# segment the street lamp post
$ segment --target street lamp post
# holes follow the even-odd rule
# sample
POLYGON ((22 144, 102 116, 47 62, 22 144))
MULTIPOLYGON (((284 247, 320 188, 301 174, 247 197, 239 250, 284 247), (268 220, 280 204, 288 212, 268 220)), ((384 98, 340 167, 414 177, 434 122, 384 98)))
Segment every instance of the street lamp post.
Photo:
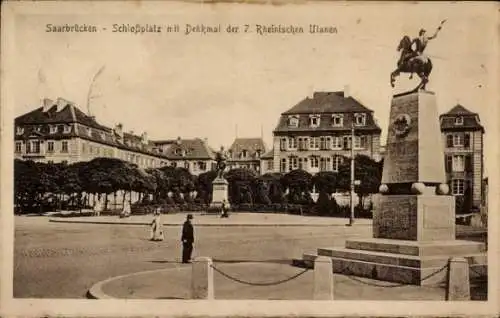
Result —
POLYGON ((349 222, 348 226, 352 226, 354 223, 354 206, 355 184, 355 173, 354 142, 355 134, 354 127, 354 123, 353 121, 351 128, 351 145, 350 143, 351 153, 350 180, 350 215, 349 222))

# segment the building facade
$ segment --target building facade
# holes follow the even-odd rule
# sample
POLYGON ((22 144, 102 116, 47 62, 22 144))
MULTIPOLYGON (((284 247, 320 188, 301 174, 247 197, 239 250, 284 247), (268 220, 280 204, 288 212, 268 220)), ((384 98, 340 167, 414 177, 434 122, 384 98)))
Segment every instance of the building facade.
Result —
POLYGON ((145 132, 140 135, 136 135, 132 132, 124 132, 122 124, 118 124, 112 129, 98 123, 94 117, 87 115, 72 103, 62 98, 58 98, 55 102, 49 99, 44 99, 42 106, 15 119, 14 146, 15 159, 30 160, 41 162, 65 162, 69 164, 82 161, 89 161, 98 157, 116 158, 136 164, 139 168, 157 168, 170 165, 187 168, 192 174, 198 174, 214 168, 214 154, 203 139, 181 139, 162 141, 151 141, 145 132))
POLYGON ((242 168, 246 168, 254 171, 260 174, 261 172, 261 165, 260 160, 267 150, 264 141, 260 138, 236 138, 228 150, 228 157, 227 164, 229 169, 242 168))
POLYGON ((302 169, 314 174, 321 171, 337 171, 345 158, 351 155, 351 127, 354 127, 355 135, 353 144, 355 154, 367 155, 375 160, 380 160, 380 138, 381 130, 375 121, 372 110, 364 106, 346 92, 315 92, 311 98, 307 97, 287 111, 281 114, 278 124, 273 133, 273 171, 285 173, 295 169, 302 169))
POLYGON ((154 149, 158 152, 166 156, 169 165, 175 167, 182 167, 188 169, 192 175, 197 175, 215 169, 215 153, 208 145, 206 139, 195 138, 193 139, 182 139, 179 137, 174 140, 153 141, 154 149))
POLYGON ((456 105, 449 112, 440 115, 440 123, 444 147, 445 159, 445 167, 447 179, 450 186, 451 194, 458 196, 465 196, 470 195, 471 203, 473 209, 480 209, 483 192, 483 175, 484 171, 483 146, 483 141, 484 129, 480 122, 478 114, 470 111, 461 105, 456 105))

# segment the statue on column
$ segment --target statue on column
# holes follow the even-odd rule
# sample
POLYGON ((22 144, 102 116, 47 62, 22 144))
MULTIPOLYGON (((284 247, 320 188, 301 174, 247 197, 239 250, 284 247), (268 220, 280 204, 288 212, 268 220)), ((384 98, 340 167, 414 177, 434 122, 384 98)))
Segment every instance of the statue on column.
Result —
POLYGON ((222 145, 220 151, 216 153, 216 158, 215 156, 216 164, 216 168, 217 178, 223 178, 223 174, 225 169, 227 165, 226 162, 228 157, 225 151, 223 146, 222 145))
POLYGON ((426 36, 426 29, 420 29, 418 37, 411 40, 409 36, 405 35, 400 42, 397 48, 401 53, 400 57, 398 61, 396 70, 391 73, 391 86, 394 87, 395 79, 401 73, 410 73, 410 80, 415 72, 420 77, 421 81, 414 91, 421 89, 425 89, 426 85, 429 81, 429 77, 433 67, 431 59, 424 54, 425 49, 429 41, 435 39, 438 33, 441 29, 446 20, 443 20, 438 27, 432 36, 426 36))

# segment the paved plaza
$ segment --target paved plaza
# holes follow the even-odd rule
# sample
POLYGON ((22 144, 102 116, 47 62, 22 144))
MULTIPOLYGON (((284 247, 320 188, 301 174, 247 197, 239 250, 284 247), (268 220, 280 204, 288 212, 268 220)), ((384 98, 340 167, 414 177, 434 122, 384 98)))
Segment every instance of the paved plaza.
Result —
MULTIPOLYGON (((14 281, 14 298, 86 298, 88 290, 97 283, 114 277, 146 271, 158 270, 149 274, 128 276, 121 282, 114 280, 102 288, 110 297, 141 298, 185 298, 189 296, 191 264, 180 264, 180 222, 184 220, 185 214, 175 214, 163 217, 166 233, 166 240, 162 242, 149 242, 150 229, 145 225, 151 216, 135 216, 126 220, 137 224, 109 224, 111 220, 121 220, 117 217, 83 217, 79 219, 92 224, 50 222, 51 218, 40 216, 15 216, 14 281)), ((292 259, 301 257, 302 253, 315 250, 321 246, 343 246, 346 239, 372 237, 371 220, 361 220, 356 227, 344 227, 346 219, 306 217, 284 215, 240 213, 232 215, 230 219, 221 219, 214 215, 195 215, 194 225, 196 238, 194 256, 207 256, 213 258, 216 266, 229 274, 244 280, 267 282, 279 280, 296 274, 303 269, 290 266, 292 259), (303 220, 304 226, 296 226, 299 220, 303 220), (270 226, 274 223, 283 226, 270 226)), ((216 297, 223 299, 310 299, 313 272, 309 271, 296 279, 280 285, 262 287, 242 285, 215 273, 216 297)), ((365 283, 385 284, 389 283, 368 280, 356 281, 342 275, 335 275, 336 297, 340 299, 392 300, 401 299, 444 299, 444 289, 412 286, 393 288, 376 287, 365 283)), ((473 299, 485 298, 485 286, 473 285, 473 299)), ((59 218, 67 221, 77 222, 76 218, 59 218)))

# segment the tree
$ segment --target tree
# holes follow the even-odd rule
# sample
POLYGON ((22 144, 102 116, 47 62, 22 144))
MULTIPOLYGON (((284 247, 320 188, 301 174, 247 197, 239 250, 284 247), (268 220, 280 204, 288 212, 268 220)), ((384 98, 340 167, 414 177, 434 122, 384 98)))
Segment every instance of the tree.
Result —
POLYGON ((316 188, 317 191, 321 193, 323 191, 329 194, 335 192, 337 185, 337 181, 338 177, 337 173, 330 171, 321 171, 314 176, 312 180, 313 183, 316 188))
POLYGON ((267 191, 267 197, 271 203, 284 203, 284 188, 281 182, 282 174, 280 173, 266 173, 258 178, 258 182, 262 182, 266 185, 267 191))
MULTIPOLYGON (((365 155, 357 155, 355 158, 355 179, 360 181, 360 185, 356 186, 355 191, 359 197, 359 203, 362 207, 363 197, 372 193, 378 193, 382 175, 383 162, 378 162, 365 155)), ((339 167, 337 183, 337 188, 344 191, 350 191, 350 162, 347 161, 339 167)))
POLYGON ((228 186, 229 198, 231 204, 248 203, 253 203, 255 195, 253 185, 257 177, 257 175, 255 171, 245 168, 237 168, 229 171, 224 175, 229 184, 228 186))
POLYGON ((311 203, 312 201, 309 190, 310 191, 312 187, 312 175, 304 170, 299 169, 297 170, 293 170, 284 175, 282 179, 282 184, 284 187, 289 189, 288 201, 292 203, 299 203, 304 204, 311 203))
POLYGON ((208 204, 211 202, 212 198, 213 187, 212 183, 214 179, 215 179, 217 175, 217 171, 208 171, 199 175, 197 179, 197 187, 198 197, 203 203, 208 204))

